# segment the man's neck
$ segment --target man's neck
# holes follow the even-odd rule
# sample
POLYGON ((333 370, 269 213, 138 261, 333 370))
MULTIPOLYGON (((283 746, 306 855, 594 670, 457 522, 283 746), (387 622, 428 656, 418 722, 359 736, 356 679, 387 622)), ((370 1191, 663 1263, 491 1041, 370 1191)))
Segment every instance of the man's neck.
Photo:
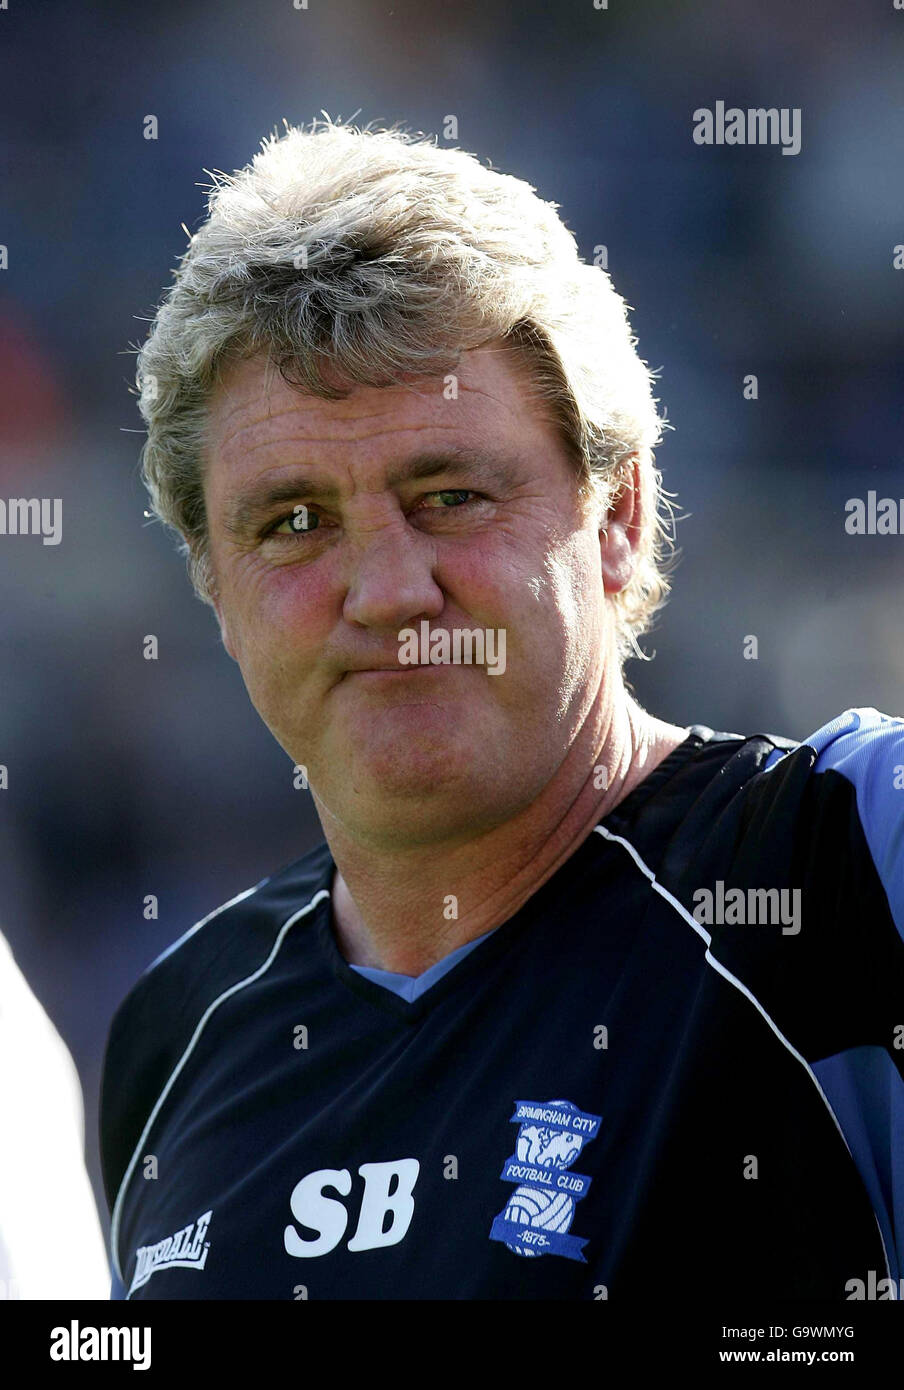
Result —
POLYGON ((389 854, 362 849, 325 820, 324 828, 337 869, 332 887, 333 931, 342 954, 348 962, 416 977, 463 944, 506 922, 577 849, 597 824, 685 738, 688 731, 652 718, 628 698, 612 714, 598 752, 577 742, 574 752, 584 766, 567 769, 572 788, 559 778, 516 817, 452 849, 437 844, 389 854), (606 767, 607 778, 600 778, 598 768, 606 767))

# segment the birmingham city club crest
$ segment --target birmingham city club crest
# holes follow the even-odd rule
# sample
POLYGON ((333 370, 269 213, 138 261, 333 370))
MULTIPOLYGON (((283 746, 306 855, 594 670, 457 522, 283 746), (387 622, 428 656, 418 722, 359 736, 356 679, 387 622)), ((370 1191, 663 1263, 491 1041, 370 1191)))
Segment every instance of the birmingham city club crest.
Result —
POLYGON ((568 1235, 578 1202, 588 1193, 592 1179, 570 1169, 585 1144, 597 1137, 602 1117, 584 1112, 565 1099, 545 1102, 517 1101, 511 1121, 519 1125, 514 1154, 505 1161, 500 1179, 518 1184, 501 1212, 494 1218, 489 1239, 500 1241, 518 1256, 553 1254, 586 1263, 582 1250, 588 1239, 568 1235))

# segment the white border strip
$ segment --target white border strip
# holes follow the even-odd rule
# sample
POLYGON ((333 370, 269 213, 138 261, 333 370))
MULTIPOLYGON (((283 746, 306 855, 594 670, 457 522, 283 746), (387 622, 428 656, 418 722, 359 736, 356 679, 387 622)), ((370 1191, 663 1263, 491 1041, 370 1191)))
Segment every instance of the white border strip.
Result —
POLYGON ((268 876, 216 908, 192 926, 179 938, 159 953, 147 967, 143 973, 147 973, 178 950, 183 944, 212 919, 229 908, 251 895, 270 880, 268 876))
POLYGON ((282 925, 268 957, 257 970, 228 989, 209 1005, 195 1029, 193 1036, 155 1104, 144 1127, 120 1186, 112 1214, 110 1239, 115 1271, 119 1280, 125 1286, 118 1249, 121 1212, 126 1189, 152 1126, 169 1093, 195 1047, 208 1020, 219 1005, 234 994, 257 980, 267 971, 278 953, 285 935, 294 923, 309 913, 325 898, 331 897, 328 889, 320 889, 306 906, 297 911, 282 925))
MULTIPOLYGON (((711 937, 678 900, 661 885, 629 841, 611 832, 600 823, 594 830, 608 840, 622 845, 629 853, 637 866, 648 879, 652 888, 666 900, 706 943, 705 960, 752 1003, 783 1045, 804 1068, 817 1090, 848 1152, 855 1170, 860 1175, 842 1128, 818 1079, 807 1061, 792 1045, 748 988, 710 953, 711 937)), ((878 1230, 886 1265, 887 1276, 891 1279, 891 1274, 887 1250, 878 1217, 870 1200, 870 1205, 878 1230)))

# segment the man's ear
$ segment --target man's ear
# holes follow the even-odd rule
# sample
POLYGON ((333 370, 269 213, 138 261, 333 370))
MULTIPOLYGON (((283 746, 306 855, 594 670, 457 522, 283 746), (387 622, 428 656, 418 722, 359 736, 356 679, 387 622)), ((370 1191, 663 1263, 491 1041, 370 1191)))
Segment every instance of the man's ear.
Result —
POLYGON ((643 502, 642 475, 638 456, 635 452, 622 460, 609 509, 600 526, 601 565, 605 591, 616 594, 625 588, 634 574, 637 559, 636 553, 642 526, 643 502))

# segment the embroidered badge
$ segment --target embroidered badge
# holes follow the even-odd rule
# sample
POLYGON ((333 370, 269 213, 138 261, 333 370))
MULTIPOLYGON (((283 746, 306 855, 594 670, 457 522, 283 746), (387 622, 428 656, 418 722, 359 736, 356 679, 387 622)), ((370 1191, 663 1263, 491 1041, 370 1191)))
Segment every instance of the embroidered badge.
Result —
POLYGON ((500 1179, 518 1184, 502 1211, 494 1218, 489 1238, 503 1243, 516 1254, 526 1256, 553 1254, 586 1263, 582 1250, 588 1239, 568 1235, 577 1204, 588 1192, 592 1179, 569 1169, 585 1145, 598 1135, 601 1117, 584 1112, 565 1099, 545 1102, 517 1101, 510 1121, 519 1124, 514 1154, 504 1164, 500 1179))

